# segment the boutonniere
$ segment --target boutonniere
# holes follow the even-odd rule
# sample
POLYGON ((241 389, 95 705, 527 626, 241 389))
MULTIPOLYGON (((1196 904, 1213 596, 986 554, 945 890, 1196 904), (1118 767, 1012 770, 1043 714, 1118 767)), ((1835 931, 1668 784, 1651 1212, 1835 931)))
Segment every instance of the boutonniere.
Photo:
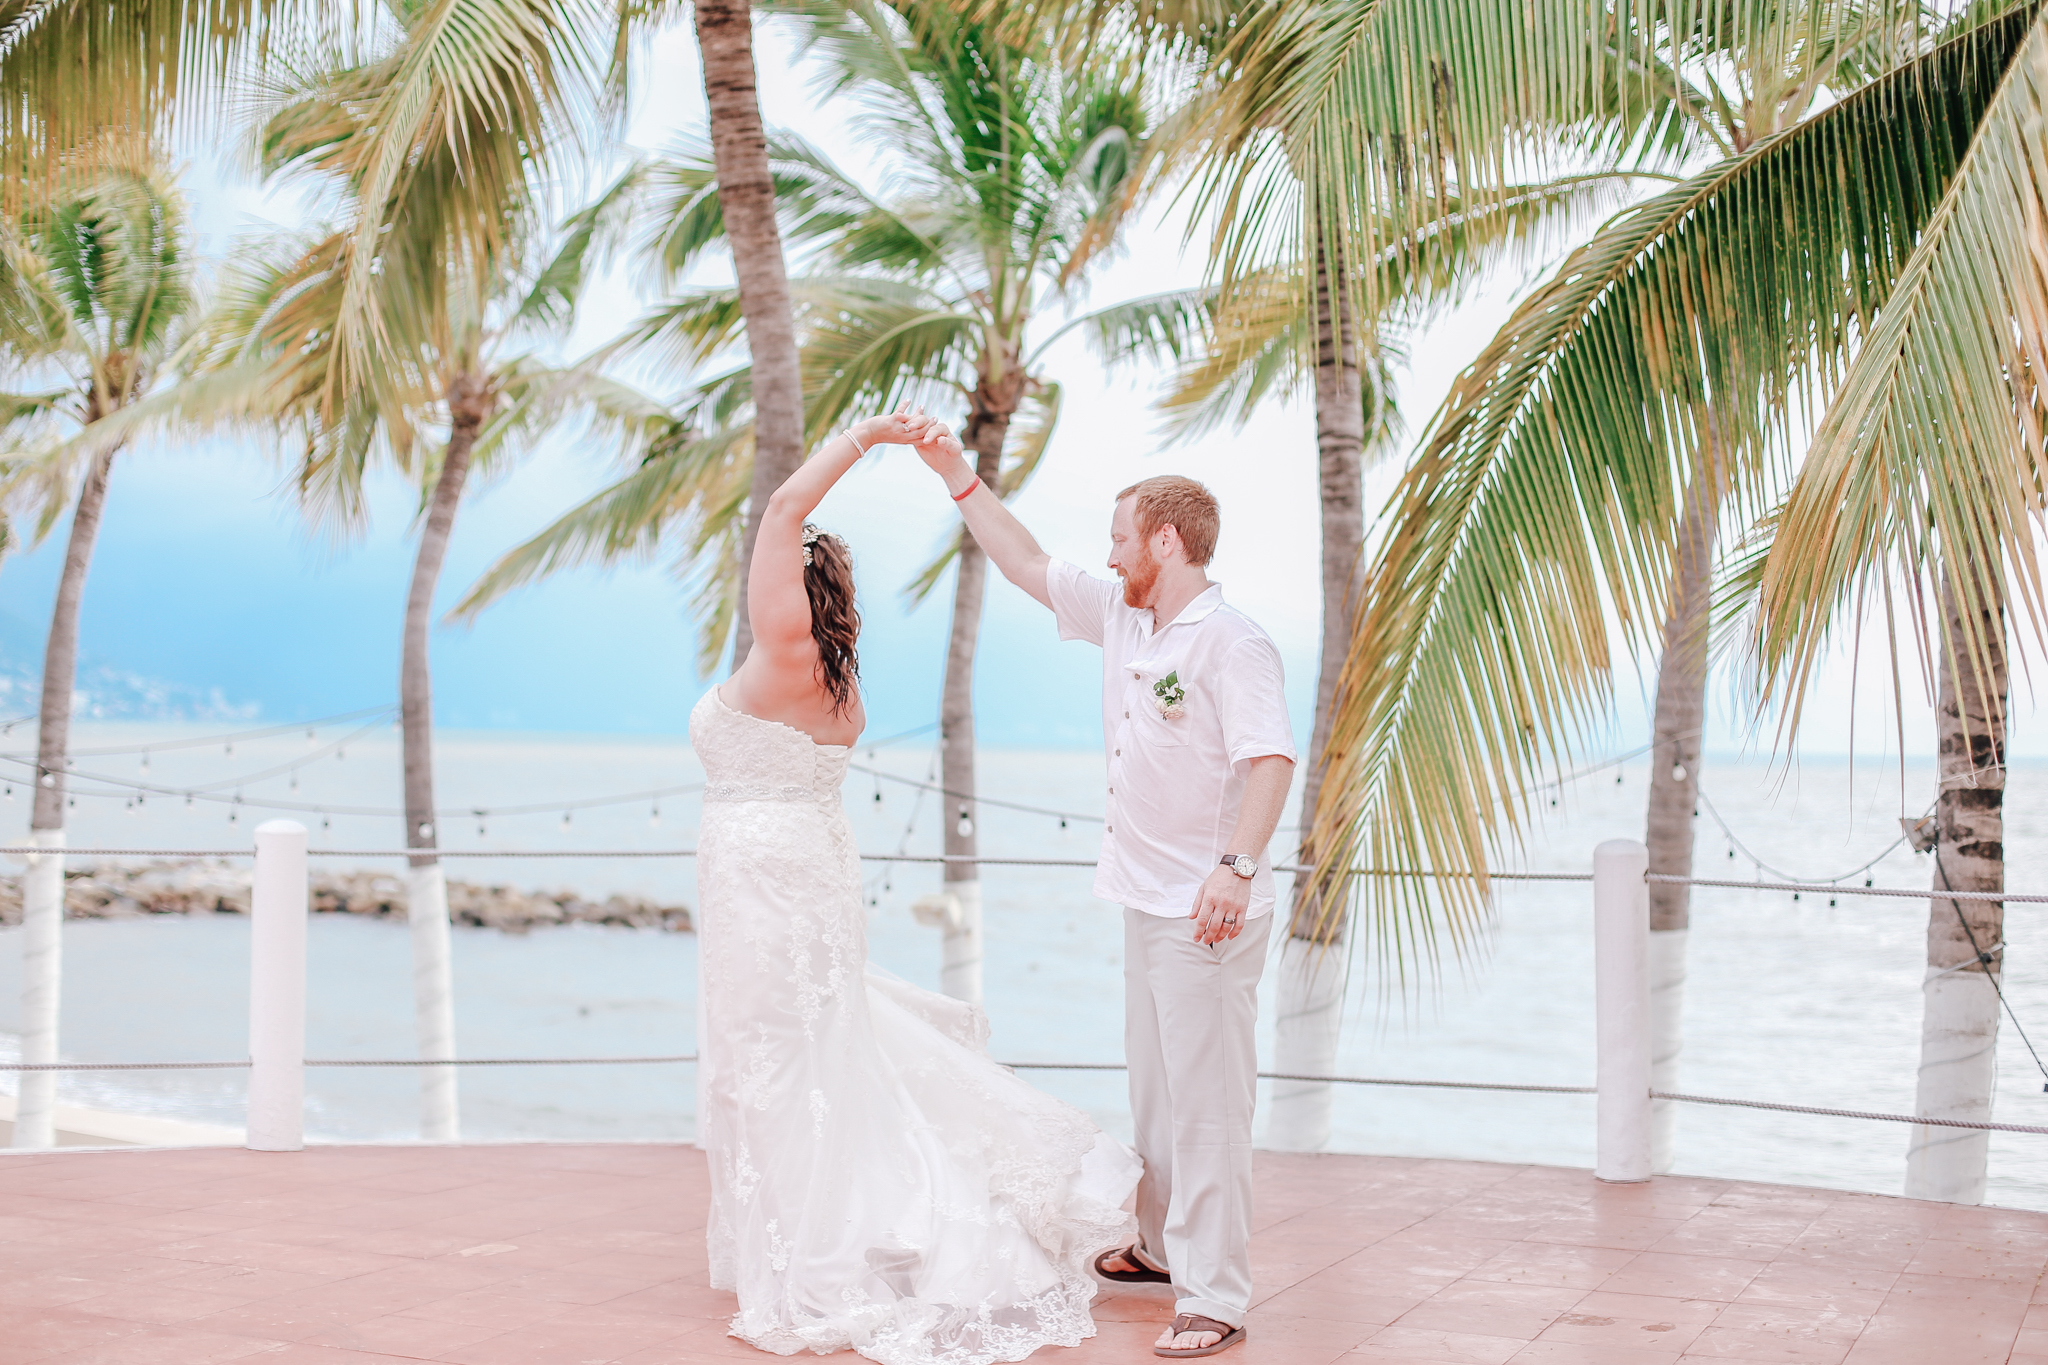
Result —
POLYGON ((1185 715, 1185 692, 1178 680, 1177 671, 1169 673, 1154 684, 1155 703, 1162 718, 1176 721, 1185 715))

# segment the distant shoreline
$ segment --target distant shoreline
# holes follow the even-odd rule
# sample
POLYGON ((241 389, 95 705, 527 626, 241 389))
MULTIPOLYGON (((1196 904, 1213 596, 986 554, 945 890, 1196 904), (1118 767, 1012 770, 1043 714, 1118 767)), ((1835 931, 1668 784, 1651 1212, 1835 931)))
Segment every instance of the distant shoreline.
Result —
MULTIPOLYGON (((184 859, 133 863, 76 863, 66 868, 66 919, 117 920, 172 915, 249 914, 252 873, 219 860, 184 859)), ((523 934, 535 928, 581 923, 692 933, 694 925, 688 906, 662 904, 647 897, 617 894, 593 901, 568 890, 526 891, 500 884, 481 884, 450 880, 447 884, 451 922, 523 934)), ((311 877, 311 913, 402 919, 408 914, 406 880, 389 872, 316 870, 311 877)), ((22 875, 0 875, 0 926, 19 925, 22 917, 22 875)))

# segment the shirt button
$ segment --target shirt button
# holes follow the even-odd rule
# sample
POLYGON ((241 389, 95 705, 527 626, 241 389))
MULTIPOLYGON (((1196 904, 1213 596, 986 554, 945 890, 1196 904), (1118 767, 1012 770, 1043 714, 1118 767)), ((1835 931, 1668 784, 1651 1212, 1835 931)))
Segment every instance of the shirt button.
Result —
POLYGON ((1114 756, 1121 756, 1121 750, 1117 748, 1114 752, 1114 756))
POLYGON ((1113 825, 1106 826, 1106 831, 1109 833, 1113 833, 1114 829, 1113 825))
POLYGON ((1124 718, 1129 718, 1131 713, 1127 710, 1123 714, 1124 718))
POLYGON ((1133 679, 1138 679, 1141 677, 1140 673, 1134 671, 1133 675, 1133 679))

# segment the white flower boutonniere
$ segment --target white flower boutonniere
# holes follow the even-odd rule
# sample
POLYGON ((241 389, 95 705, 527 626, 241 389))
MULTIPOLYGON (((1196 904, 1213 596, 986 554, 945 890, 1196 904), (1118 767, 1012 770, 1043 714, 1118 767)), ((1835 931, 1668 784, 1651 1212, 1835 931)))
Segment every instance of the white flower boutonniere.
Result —
POLYGON ((1185 715, 1185 691, 1178 681, 1177 671, 1168 674, 1154 684, 1155 703, 1162 718, 1176 721, 1185 715))

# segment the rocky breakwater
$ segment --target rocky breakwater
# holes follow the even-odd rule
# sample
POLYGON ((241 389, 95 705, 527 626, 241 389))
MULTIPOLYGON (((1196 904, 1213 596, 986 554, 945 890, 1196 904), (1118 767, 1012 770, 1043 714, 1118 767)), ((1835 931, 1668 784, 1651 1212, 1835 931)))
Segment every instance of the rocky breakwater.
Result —
MULTIPOLYGON (((78 866, 66 868, 66 918, 119 919, 156 915, 249 914, 252 880, 248 868, 217 861, 189 860, 127 865, 78 866)), ((688 907, 619 894, 595 902, 568 891, 524 891, 501 885, 481 885, 451 880, 447 884, 450 916, 454 923, 524 933, 536 927, 583 923, 689 932, 693 926, 688 907)), ((402 876, 376 871, 314 871, 310 884, 312 912, 402 918, 407 914, 407 889, 402 876)), ((19 924, 22 914, 22 876, 15 872, 0 875, 0 925, 19 924)))

